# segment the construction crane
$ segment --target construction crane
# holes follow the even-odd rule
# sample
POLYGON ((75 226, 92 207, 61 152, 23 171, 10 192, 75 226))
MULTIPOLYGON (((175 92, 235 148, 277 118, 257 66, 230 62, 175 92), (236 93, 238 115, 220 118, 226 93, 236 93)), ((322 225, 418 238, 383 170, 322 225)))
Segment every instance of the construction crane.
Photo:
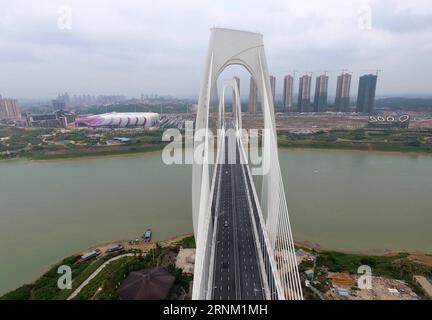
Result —
POLYGON ((359 70, 362 72, 369 72, 374 71, 376 72, 376 76, 378 76, 379 72, 380 73, 384 71, 381 69, 367 69, 363 70, 359 70))
POLYGON ((330 73, 338 72, 340 70, 321 70, 319 71, 323 73, 323 75, 327 76, 329 72, 330 73))
POLYGON ((294 79, 295 77, 295 76, 298 71, 299 70, 290 70, 289 69, 288 74, 292 74, 293 76, 294 79))

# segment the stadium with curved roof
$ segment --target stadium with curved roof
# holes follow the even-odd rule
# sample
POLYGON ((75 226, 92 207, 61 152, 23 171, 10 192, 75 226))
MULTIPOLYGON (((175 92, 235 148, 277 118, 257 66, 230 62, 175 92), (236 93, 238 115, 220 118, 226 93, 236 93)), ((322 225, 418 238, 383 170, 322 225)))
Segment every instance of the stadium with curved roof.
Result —
POLYGON ((76 127, 135 127, 139 126, 146 127, 151 127, 155 125, 159 122, 159 114, 150 112, 148 113, 137 112, 127 113, 113 113, 109 113, 89 116, 87 117, 76 118, 75 123, 76 127))

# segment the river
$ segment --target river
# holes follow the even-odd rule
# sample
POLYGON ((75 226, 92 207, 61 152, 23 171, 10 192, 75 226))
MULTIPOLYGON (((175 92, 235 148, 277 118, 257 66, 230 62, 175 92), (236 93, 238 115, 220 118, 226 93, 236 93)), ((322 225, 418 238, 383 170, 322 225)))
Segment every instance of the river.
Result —
MULTIPOLYGON (((192 231, 191 210, 191 167, 186 165, 167 166, 162 163, 160 153, 150 153, 137 156, 39 162, 22 160, 0 162, 0 294, 33 280, 55 262, 84 248, 106 241, 118 239, 131 239, 141 236, 147 227, 152 228, 155 241, 192 231)), ((432 157, 419 155, 375 154, 348 152, 293 150, 280 150, 280 161, 284 179, 294 239, 320 245, 324 248, 343 251, 380 253, 386 250, 402 250, 432 253, 432 157)))

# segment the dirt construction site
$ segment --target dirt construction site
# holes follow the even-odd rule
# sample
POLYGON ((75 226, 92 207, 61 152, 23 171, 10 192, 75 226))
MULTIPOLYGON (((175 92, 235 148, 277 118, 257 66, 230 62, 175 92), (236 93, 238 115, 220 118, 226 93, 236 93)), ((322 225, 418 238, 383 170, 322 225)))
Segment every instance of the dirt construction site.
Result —
MULTIPOLYGON (((322 130, 327 131, 333 129, 350 129, 363 128, 368 125, 369 115, 361 115, 354 113, 276 113, 276 126, 278 130, 288 130, 294 133, 311 133, 322 130)), ((410 123, 409 128, 414 129, 418 129, 422 128, 427 129, 432 129, 432 116, 420 113, 414 113, 409 113, 410 119, 410 123)), ((251 128, 263 128, 263 118, 261 114, 255 114, 243 113, 242 116, 243 127, 248 129, 251 128)))
POLYGON ((372 276, 370 289, 358 289, 357 282, 360 276, 356 275, 351 275, 347 273, 329 273, 328 277, 331 281, 332 287, 326 294, 326 299, 333 300, 413 300, 417 300, 420 298, 411 289, 409 286, 402 281, 383 277, 372 276))

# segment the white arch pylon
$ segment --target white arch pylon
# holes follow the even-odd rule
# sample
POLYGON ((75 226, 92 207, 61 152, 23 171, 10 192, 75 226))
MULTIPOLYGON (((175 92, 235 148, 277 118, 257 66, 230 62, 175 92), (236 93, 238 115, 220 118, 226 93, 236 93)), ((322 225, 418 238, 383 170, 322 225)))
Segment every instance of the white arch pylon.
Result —
POLYGON ((222 87, 221 96, 219 100, 219 108, 218 125, 218 129, 222 129, 222 124, 224 123, 225 109, 225 92, 227 88, 232 88, 233 92, 233 100, 232 105, 235 122, 235 126, 238 131, 242 128, 241 109, 239 90, 237 83, 238 82, 234 79, 225 80, 222 87))
POLYGON ((194 159, 192 177, 192 203, 194 232, 197 246, 195 264, 193 291, 193 299, 202 299, 206 296, 209 273, 208 267, 211 259, 211 236, 213 229, 211 218, 211 209, 215 178, 210 180, 209 137, 209 112, 210 98, 218 77, 227 66, 236 64, 244 66, 250 73, 255 80, 261 98, 264 123, 264 128, 262 165, 260 170, 251 169, 253 174, 261 173, 263 177, 262 188, 262 195, 259 208, 260 213, 266 220, 265 230, 269 245, 273 255, 283 289, 283 293, 279 294, 279 298, 296 299, 303 299, 302 294, 287 206, 278 157, 276 132, 274 114, 274 105, 265 55, 262 35, 250 32, 218 28, 212 28, 211 32, 205 70, 199 98, 195 129, 196 131, 205 130, 204 140, 195 136, 194 143, 194 149, 204 150, 201 161, 194 159))

